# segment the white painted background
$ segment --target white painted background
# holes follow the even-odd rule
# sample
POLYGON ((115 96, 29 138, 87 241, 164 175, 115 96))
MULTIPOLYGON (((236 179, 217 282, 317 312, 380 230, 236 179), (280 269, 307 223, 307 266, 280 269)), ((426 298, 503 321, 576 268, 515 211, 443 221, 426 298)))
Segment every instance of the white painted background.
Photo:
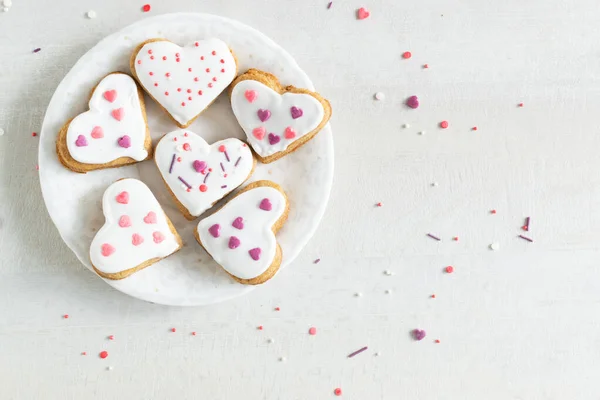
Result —
POLYGON ((172 308, 143 303, 119 294, 81 266, 63 243, 45 211, 35 170, 38 139, 30 136, 40 128, 46 106, 56 86, 78 58, 103 37, 147 16, 140 11, 143 2, 108 0, 14 0, 9 13, 0 13, 0 127, 7 131, 0 139, 0 399, 330 399, 336 386, 344 389, 343 399, 462 399, 475 400, 600 399, 600 171, 600 8, 595 0, 419 0, 336 0, 329 11, 326 0, 203 0, 152 1, 152 15, 176 11, 208 12, 234 18, 259 29, 287 49, 312 78, 317 88, 332 101, 337 168, 329 208, 318 231, 298 260, 261 289, 236 300, 204 308, 172 308), (525 216, 531 216, 531 244, 517 238, 525 216), (421 99, 421 108, 409 111, 402 102, 415 93, 421 99), (353 14, 360 5, 370 8, 372 18, 358 22, 353 14), (429 333, 421 343, 410 340, 409 331, 418 327, 429 333), (345 355, 365 345, 370 349, 350 360, 345 355), (430 231, 445 239, 438 243, 424 236, 430 231), (435 125, 446 118, 451 128, 441 131, 435 125), (376 90, 386 94, 384 102, 371 99, 376 90), (99 14, 93 21, 83 17, 90 8, 99 14), (456 267, 452 276, 441 272, 447 264, 456 267), (413 51, 413 59, 401 60, 404 50, 413 51), (318 328, 317 337, 306 334, 310 325, 318 328), (498 252, 487 249, 491 242, 501 243, 498 252), (111 354, 103 361, 96 356, 104 349, 111 354))

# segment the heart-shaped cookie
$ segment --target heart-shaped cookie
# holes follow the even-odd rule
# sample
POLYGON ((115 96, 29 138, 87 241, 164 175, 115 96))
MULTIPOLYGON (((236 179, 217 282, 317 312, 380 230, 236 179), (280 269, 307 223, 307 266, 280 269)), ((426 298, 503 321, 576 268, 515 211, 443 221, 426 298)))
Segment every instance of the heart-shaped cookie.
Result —
POLYGON ((222 140, 210 145, 199 136, 188 130, 178 130, 166 134, 159 142, 155 150, 155 162, 164 180, 186 218, 192 220, 207 210, 215 203, 240 185, 250 177, 254 168, 255 160, 249 147, 246 143, 234 138, 222 140))
POLYGON ((89 110, 77 116, 62 127, 57 139, 57 154, 62 164, 74 171, 83 173, 93 170, 120 166, 141 161, 150 157, 152 148, 149 132, 147 125, 143 95, 133 78, 126 74, 114 72, 108 75, 100 81, 93 91, 89 103, 89 110))
POLYGON ((90 249, 90 258, 95 271, 104 278, 116 280, 125 278, 142 269, 179 250, 183 244, 180 237, 149 188, 139 180, 127 178, 117 181, 109 186, 104 193, 102 203, 103 212, 106 220, 104 225, 97 233, 92 242, 90 249), (153 216, 149 221, 148 214, 153 216), (157 237, 162 239, 157 242, 157 237))
POLYGON ((237 65, 235 57, 227 45, 221 40, 213 38, 194 42, 191 46, 181 47, 164 39, 150 39, 137 46, 132 55, 130 62, 131 70, 134 76, 151 97, 161 105, 181 129, 189 126, 194 119, 215 100, 220 93, 230 84, 237 74, 237 65))
POLYGON ((214 214, 200 221, 196 229, 196 237, 198 241, 213 258, 219 264, 238 282, 246 284, 260 284, 271 278, 278 271, 282 258, 282 252, 275 235, 285 222, 289 212, 289 204, 286 195, 280 186, 270 181, 258 181, 248 185, 214 214))
POLYGON ((314 137, 325 125, 331 116, 331 107, 328 101, 317 93, 304 89, 296 88, 292 86, 282 87, 274 75, 255 69, 251 69, 234 80, 230 91, 231 103, 233 111, 240 125, 246 134, 249 143, 257 154, 261 162, 270 163, 294 151, 314 137))

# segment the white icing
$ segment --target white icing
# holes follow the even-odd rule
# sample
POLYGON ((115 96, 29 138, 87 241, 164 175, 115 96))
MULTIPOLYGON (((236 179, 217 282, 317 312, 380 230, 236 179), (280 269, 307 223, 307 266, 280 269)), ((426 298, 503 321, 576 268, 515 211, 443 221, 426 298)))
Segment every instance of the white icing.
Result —
POLYGON ((168 256, 177 250, 179 245, 167 222, 166 217, 160 205, 148 187, 140 181, 135 179, 122 179, 109 186, 103 196, 102 206, 106 222, 93 239, 90 249, 90 259, 95 268, 105 273, 116 273, 133 268, 152 258, 168 256), (102 247, 105 243, 114 247, 114 253, 108 256, 102 255, 102 247), (118 203, 116 199, 123 192, 128 192, 129 200, 127 204, 118 203), (128 216, 131 226, 122 228, 119 223, 122 216, 128 216), (143 242, 135 247, 132 243, 134 233, 143 237, 143 242), (156 223, 147 223, 143 220, 152 211, 156 217, 156 223), (164 237, 161 243, 156 243, 153 236, 155 232, 160 232, 164 237))
POLYGON ((143 86, 169 113, 174 119, 182 125, 186 124, 205 109, 232 81, 236 75, 236 65, 235 60, 226 43, 218 39, 213 38, 196 42, 189 47, 181 47, 169 41, 158 41, 145 44, 136 55, 134 66, 137 78, 143 86), (202 95, 198 94, 201 89, 202 95))
POLYGON ((241 279, 252 279, 264 273, 272 263, 276 253, 277 242, 271 226, 279 219, 286 209, 286 199, 284 195, 274 188, 267 186, 261 186, 242 193, 227 203, 221 210, 199 222, 197 229, 203 246, 214 259, 219 264, 229 273, 241 279), (266 211, 260 208, 260 203, 265 198, 269 199, 272 205, 271 211, 266 211), (253 260, 249 254, 249 250, 260 247, 261 253, 259 260, 253 260), (232 249, 228 248, 231 235, 237 237, 240 241, 239 247, 232 249), (220 224, 220 235, 216 238, 209 232, 209 228, 215 224, 220 224), (244 227, 240 230, 231 225, 237 217, 243 217, 244 227))
POLYGON ((189 130, 176 130, 165 135, 159 142, 155 150, 155 161, 162 176, 172 192, 192 216, 198 216, 211 207, 214 203, 239 186, 248 178, 254 163, 252 153, 248 145, 238 139, 232 138, 219 141, 210 145, 202 138, 189 130), (197 172, 193 165, 195 161, 202 161, 206 163, 205 173, 197 172), (178 178, 182 178, 192 187, 189 191, 187 186, 178 178), (169 173, 174 154, 176 158, 171 173, 169 173), (226 153, 218 150, 221 146, 225 147, 226 153), (185 150, 185 143, 189 144, 189 150, 185 150), (200 188, 203 184, 206 190, 202 192, 200 188))
POLYGON ((259 155, 265 157, 284 150, 292 143, 313 130, 322 122, 325 113, 322 104, 314 97, 306 94, 290 93, 280 94, 260 82, 252 80, 244 80, 234 86, 231 96, 231 103, 233 111, 240 125, 247 135, 248 141, 259 155), (259 109, 271 111, 271 117, 262 123, 257 114, 259 109), (303 115, 297 119, 292 118, 290 109, 294 106, 303 110, 303 115), (253 133, 253 129, 264 127, 266 133, 262 139, 257 138, 253 133), (280 136, 280 141, 274 145, 269 143, 269 133, 280 136), (251 103, 246 97, 246 91, 256 91, 256 97, 251 103), (295 132, 295 138, 286 138, 285 133, 287 127, 292 128, 295 132))
POLYGON ((104 164, 121 157, 130 157, 138 161, 143 160, 149 155, 144 146, 146 135, 146 125, 143 115, 135 81, 128 75, 120 73, 114 73, 105 77, 96 87, 89 102, 89 110, 79 115, 72 120, 68 128, 66 139, 69 152, 72 158, 79 162, 87 164, 104 164), (126 135, 130 137, 130 147, 126 148, 119 146, 118 139, 126 135), (113 102, 108 101, 104 96, 105 91, 116 90, 116 96, 113 102), (113 117, 112 111, 123 108, 123 118, 119 121, 113 117), (100 127, 103 133, 103 138, 91 137, 95 127, 100 127), (81 134, 87 142, 87 146, 77 146, 76 142, 81 134))

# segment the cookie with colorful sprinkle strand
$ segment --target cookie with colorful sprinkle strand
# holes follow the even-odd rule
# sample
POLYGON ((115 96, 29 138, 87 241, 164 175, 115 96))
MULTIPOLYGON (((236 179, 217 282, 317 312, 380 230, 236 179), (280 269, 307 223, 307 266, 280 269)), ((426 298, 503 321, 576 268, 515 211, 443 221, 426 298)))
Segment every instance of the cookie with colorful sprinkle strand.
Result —
POLYGON ((164 135, 157 145, 155 151, 155 161, 163 179, 181 211, 188 220, 193 220, 210 208, 218 201, 245 182, 251 175, 254 169, 256 161, 248 145, 244 142, 234 138, 225 139, 209 145, 203 138, 188 130, 177 130, 164 135))
POLYGON ((93 268, 101 277, 113 280, 123 279, 140 270, 147 267, 176 252, 182 247, 182 240, 169 219, 148 187, 139 180, 129 178, 116 181, 107 188, 103 196, 102 206, 105 219, 105 223, 95 236, 90 247, 90 258, 93 268))
POLYGON ((143 93, 131 76, 118 72, 113 72, 104 77, 92 90, 89 102, 89 110, 77 116, 65 124, 58 133, 56 144, 56 149, 59 160, 66 167, 78 173, 84 173, 95 170, 122 166, 139 162, 151 157, 152 145, 147 122, 143 93))
POLYGON ((280 267, 283 255, 281 248, 276 239, 276 234, 282 227, 287 219, 289 212, 289 202, 285 193, 280 186, 271 181, 261 180, 250 184, 238 193, 221 208, 210 216, 200 221, 195 232, 197 241, 229 275, 242 284, 257 285, 265 282, 273 277, 280 267))
POLYGON ((230 88, 230 98, 233 111, 240 125, 246 134, 250 144, 262 163, 270 163, 294 151, 312 139, 328 122, 332 113, 330 103, 318 93, 305 89, 289 86, 283 87, 274 75, 257 69, 251 69, 234 80, 230 88))
POLYGON ((237 61, 233 53, 224 41, 214 38, 195 41, 191 46, 181 47, 165 39, 148 39, 135 48, 130 60, 130 67, 133 75, 144 89, 170 116, 180 128, 186 128, 228 87, 237 74, 237 61))

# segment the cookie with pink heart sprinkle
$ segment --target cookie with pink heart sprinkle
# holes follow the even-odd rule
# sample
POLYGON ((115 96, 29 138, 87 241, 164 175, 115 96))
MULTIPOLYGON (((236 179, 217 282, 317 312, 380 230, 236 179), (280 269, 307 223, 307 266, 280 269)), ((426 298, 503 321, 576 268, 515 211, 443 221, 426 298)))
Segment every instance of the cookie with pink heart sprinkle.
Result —
POLYGON ((238 282, 253 285, 260 284, 273 277, 279 268, 283 257, 283 252, 277 241, 276 234, 285 222, 289 213, 289 202, 285 193, 281 187, 272 181, 262 180, 248 185, 212 215, 200 221, 195 231, 196 239, 221 267, 238 282))
POLYGON ((102 211, 105 217, 105 223, 98 231, 94 238, 90 247, 90 260, 95 271, 104 278, 114 280, 124 279, 132 274, 157 262, 180 249, 182 245, 182 240, 150 190, 145 184, 137 179, 120 179, 108 187, 104 194, 102 202, 102 211))
POLYGON ((232 84, 229 91, 232 108, 238 122, 246 134, 248 143, 252 146, 260 161, 264 163, 270 163, 296 150, 309 141, 327 124, 332 112, 330 103, 317 92, 291 86, 282 86, 277 77, 269 73, 255 69, 251 69, 239 76, 232 84))
POLYGON ((122 166, 145 160, 152 156, 152 145, 147 122, 143 93, 131 76, 118 72, 113 72, 104 77, 93 90, 89 102, 89 109, 66 123, 59 132, 56 143, 56 149, 59 160, 66 167, 75 172, 84 173, 95 170, 122 166))

